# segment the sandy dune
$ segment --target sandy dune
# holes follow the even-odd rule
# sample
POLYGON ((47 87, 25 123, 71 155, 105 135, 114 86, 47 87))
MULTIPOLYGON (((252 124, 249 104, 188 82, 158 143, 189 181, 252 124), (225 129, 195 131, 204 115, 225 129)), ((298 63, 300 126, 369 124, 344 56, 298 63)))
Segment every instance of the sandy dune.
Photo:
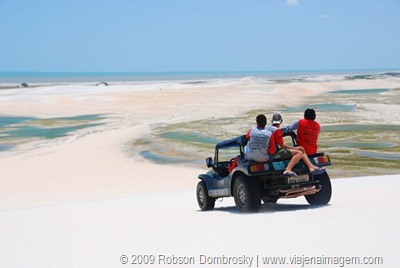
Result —
MULTIPOLYGON (((398 261, 400 212, 396 189, 400 179, 398 175, 391 176, 339 179, 333 181, 333 197, 329 206, 314 208, 308 206, 303 198, 279 201, 276 205, 263 205, 260 213, 247 215, 237 214, 232 198, 217 202, 215 210, 207 213, 198 211, 195 195, 196 176, 207 169, 190 168, 180 165, 157 165, 141 158, 130 150, 132 143, 137 139, 151 132, 153 125, 224 116, 233 116, 251 110, 280 106, 283 99, 290 104, 305 104, 308 96, 343 88, 397 87, 398 79, 380 79, 369 81, 345 81, 281 84, 246 84, 245 80, 210 86, 188 86, 184 89, 166 85, 159 89, 132 89, 129 85, 102 87, 68 85, 22 89, 0 90, 0 115, 32 115, 42 117, 68 116, 86 114, 108 114, 107 124, 89 130, 79 131, 68 137, 47 141, 40 141, 20 147, 14 151, 2 152, 0 160, 0 262, 2 267, 122 267, 120 257, 125 254, 133 262, 132 255, 141 254, 154 256, 157 262, 152 267, 178 267, 165 264, 166 257, 193 257, 196 263, 179 267, 214 267, 219 265, 201 263, 200 256, 245 256, 254 258, 251 265, 237 264, 228 267, 268 267, 261 263, 261 256, 299 257, 304 256, 382 257, 384 262, 380 267, 395 267, 398 261)), ((303 267, 299 264, 286 267, 303 267)))

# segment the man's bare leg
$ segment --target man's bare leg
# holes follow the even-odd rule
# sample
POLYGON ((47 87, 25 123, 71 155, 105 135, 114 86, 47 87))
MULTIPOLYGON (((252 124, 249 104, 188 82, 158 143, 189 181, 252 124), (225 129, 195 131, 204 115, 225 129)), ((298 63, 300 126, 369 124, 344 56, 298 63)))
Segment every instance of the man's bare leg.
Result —
POLYGON ((303 155, 303 153, 302 152, 298 150, 293 150, 291 149, 289 150, 292 154, 292 158, 291 158, 289 163, 284 172, 284 174, 289 173, 294 173, 294 175, 297 175, 292 170, 293 167, 302 159, 303 155))

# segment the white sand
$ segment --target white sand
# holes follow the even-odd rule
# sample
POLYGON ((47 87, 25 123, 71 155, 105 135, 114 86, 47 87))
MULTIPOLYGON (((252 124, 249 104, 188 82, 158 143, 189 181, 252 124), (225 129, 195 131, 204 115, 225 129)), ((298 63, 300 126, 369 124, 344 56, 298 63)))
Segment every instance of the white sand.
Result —
MULTIPOLYGON (((236 213, 232 199, 226 199, 221 203, 217 203, 216 210, 209 212, 198 212, 193 189, 182 187, 182 189, 166 189, 156 192, 133 195, 130 198, 39 207, 32 209, 21 209, 1 212, 0 227, 2 231, 0 247, 0 260, 3 267, 120 267, 120 256, 138 254, 177 256, 195 257, 198 265, 171 267, 221 267, 216 265, 199 265, 200 255, 213 256, 269 256, 284 257, 303 256, 316 257, 320 256, 341 257, 382 257, 384 264, 371 267, 397 267, 400 236, 398 230, 400 205, 397 200, 397 190, 395 186, 399 185, 400 176, 384 176, 333 180, 334 194, 329 206, 318 208, 311 208, 303 198, 279 201, 277 205, 263 205, 260 213, 247 215, 236 213)), ((304 267, 339 267, 339 265, 313 266, 304 267)), ((244 265, 234 265, 228 267, 249 267, 244 265)), ((162 267, 159 265, 148 265, 152 267, 162 267)), ((259 267, 269 267, 260 263, 259 267)), ((350 265, 345 267, 365 267, 350 265)), ((289 265, 285 267, 302 267, 289 265)))
MULTIPOLYGON (((209 86, 189 86, 185 88, 141 89, 115 85, 107 87, 71 86, 44 87, 0 91, 0 114, 48 117, 90 114, 111 114, 107 125, 80 131, 69 137, 26 145, 14 151, 2 153, 0 160, 0 267, 121 267, 120 255, 140 254, 195 256, 199 267, 213 267, 217 265, 199 265, 199 255, 216 256, 237 256, 245 254, 249 256, 321 256, 380 256, 384 258, 384 267, 396 267, 400 238, 398 228, 400 222, 397 192, 400 176, 391 176, 334 180, 331 205, 323 208, 310 208, 302 198, 280 201, 275 205, 265 205, 259 214, 243 215, 235 213, 232 197, 216 204, 216 211, 199 213, 194 192, 198 174, 207 170, 171 165, 160 166, 146 161, 128 151, 133 141, 149 133, 154 125, 217 117, 232 116, 255 109, 280 107, 282 100, 293 105, 307 103, 307 96, 314 96, 330 90, 352 88, 397 87, 400 79, 382 79, 369 81, 344 81, 277 85, 242 81, 209 86)), ((249 267, 243 264, 228 267, 249 267)))

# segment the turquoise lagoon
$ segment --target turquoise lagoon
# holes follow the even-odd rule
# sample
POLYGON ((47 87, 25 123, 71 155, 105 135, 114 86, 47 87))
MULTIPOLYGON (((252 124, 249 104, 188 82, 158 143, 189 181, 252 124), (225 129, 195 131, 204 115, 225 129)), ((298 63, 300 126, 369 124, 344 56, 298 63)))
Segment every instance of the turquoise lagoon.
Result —
POLYGON ((82 129, 93 127, 103 124, 99 122, 104 116, 96 113, 95 115, 85 115, 69 117, 63 117, 40 119, 42 118, 28 117, 0 116, 0 151, 4 151, 12 149, 16 145, 39 139, 51 139, 63 137, 68 135, 72 132, 82 129))

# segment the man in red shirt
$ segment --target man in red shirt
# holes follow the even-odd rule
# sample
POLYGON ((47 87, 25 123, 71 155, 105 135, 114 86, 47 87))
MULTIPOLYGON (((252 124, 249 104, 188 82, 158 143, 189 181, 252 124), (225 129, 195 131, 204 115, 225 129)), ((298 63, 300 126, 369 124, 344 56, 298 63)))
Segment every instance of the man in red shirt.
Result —
POLYGON ((297 141, 298 145, 304 147, 305 151, 308 155, 312 155, 317 153, 318 149, 317 143, 318 139, 318 136, 320 132, 320 127, 319 123, 315 121, 316 117, 316 113, 314 109, 306 109, 304 113, 304 118, 282 129, 283 132, 289 132, 293 131, 297 129, 297 141))

